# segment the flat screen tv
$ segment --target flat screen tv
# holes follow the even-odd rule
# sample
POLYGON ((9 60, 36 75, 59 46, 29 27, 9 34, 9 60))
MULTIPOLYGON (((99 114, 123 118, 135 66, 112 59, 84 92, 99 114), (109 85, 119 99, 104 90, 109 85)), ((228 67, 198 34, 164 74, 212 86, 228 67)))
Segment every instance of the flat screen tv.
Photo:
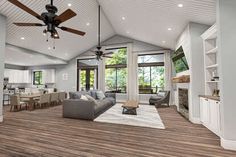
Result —
POLYGON ((182 45, 177 51, 173 53, 172 57, 172 61, 173 61, 176 73, 179 73, 184 71, 189 70, 189 68, 186 57, 185 58, 185 54, 183 50, 183 49, 182 45))

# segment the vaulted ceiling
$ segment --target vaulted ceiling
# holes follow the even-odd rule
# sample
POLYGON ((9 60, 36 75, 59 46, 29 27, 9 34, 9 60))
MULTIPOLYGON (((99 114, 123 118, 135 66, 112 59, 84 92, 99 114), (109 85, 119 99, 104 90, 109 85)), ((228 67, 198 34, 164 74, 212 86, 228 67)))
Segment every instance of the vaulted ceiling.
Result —
MULTIPOLYGON (((63 23, 62 26, 66 26, 86 32, 86 35, 83 37, 69 33, 58 30, 59 36, 60 34, 60 39, 55 41, 56 49, 54 50, 52 49, 53 41, 46 42, 46 38, 43 34, 44 27, 19 27, 14 25, 13 22, 40 22, 39 20, 13 5, 6 0, 0 0, 0 14, 7 16, 7 43, 25 48, 49 55, 68 60, 89 49, 97 44, 97 24, 98 4, 96 0, 54 0, 54 4, 58 9, 58 15, 64 11, 69 8, 76 12, 77 16, 63 23), (67 7, 70 2, 71 7, 67 7), (24 36, 24 40, 20 39, 24 36)), ((22 3, 29 7, 36 12, 40 14, 46 11, 45 5, 50 3, 50 0, 18 0, 22 3)), ((102 34, 102 41, 114 35, 115 33, 110 23, 102 12, 102 25, 103 29, 102 34)))
POLYGON ((175 47, 176 41, 178 37, 189 22, 193 22, 210 25, 214 24, 216 20, 216 0, 98 0, 116 32, 118 34, 129 37, 134 39, 144 41, 156 45, 172 49, 176 48, 175 47), (172 30, 168 30, 169 27, 172 30))
MULTIPOLYGON (((62 25, 81 30, 87 33, 84 37, 79 36, 58 30, 60 35, 60 40, 56 40, 56 49, 52 50, 53 41, 46 42, 46 37, 42 35, 43 28, 26 28, 18 27, 12 24, 14 22, 39 22, 38 20, 22 10, 13 5, 6 0, 0 0, 0 14, 7 16, 7 43, 35 51, 48 55, 60 58, 65 60, 69 60, 76 56, 97 45, 97 15, 98 3, 102 6, 103 11, 102 16, 102 40, 105 40, 114 35, 117 34, 163 47, 167 48, 174 49, 176 40, 189 21, 210 25, 214 24, 216 17, 216 0, 55 0, 54 4, 58 7, 58 14, 69 8, 76 12, 77 16, 66 22, 62 25), (182 3, 182 7, 177 6, 182 3), (69 2, 72 6, 68 6, 69 2), (171 27, 171 31, 167 29, 171 27), (20 39, 24 36, 24 40, 20 39)), ((38 13, 41 13, 45 11, 45 5, 49 3, 49 0, 18 0, 21 2, 31 8, 38 13)))

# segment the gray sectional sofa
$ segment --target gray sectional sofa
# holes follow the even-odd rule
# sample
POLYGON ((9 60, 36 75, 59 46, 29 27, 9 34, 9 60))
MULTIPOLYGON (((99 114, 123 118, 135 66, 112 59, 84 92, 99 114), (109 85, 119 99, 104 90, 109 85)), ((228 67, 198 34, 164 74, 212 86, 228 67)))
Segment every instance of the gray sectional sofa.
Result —
POLYGON ((63 117, 66 118, 70 118, 88 120, 93 120, 106 111, 116 103, 116 97, 115 93, 105 93, 105 98, 101 100, 98 100, 96 93, 98 91, 92 91, 84 92, 86 91, 83 91, 79 92, 70 92, 69 94, 70 98, 66 100, 63 101, 63 117), (84 100, 80 99, 81 97, 81 95, 89 95, 95 99, 95 101, 91 100, 84 100))

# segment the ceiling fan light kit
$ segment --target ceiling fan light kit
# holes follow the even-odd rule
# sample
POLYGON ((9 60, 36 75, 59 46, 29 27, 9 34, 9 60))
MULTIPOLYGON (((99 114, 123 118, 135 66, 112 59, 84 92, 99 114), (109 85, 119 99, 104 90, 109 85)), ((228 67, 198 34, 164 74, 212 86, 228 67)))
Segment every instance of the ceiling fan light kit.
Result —
POLYGON ((46 29, 42 32, 45 34, 49 33, 51 34, 51 38, 55 39, 59 39, 60 38, 56 28, 58 28, 64 31, 72 33, 78 35, 83 36, 87 33, 78 30, 62 26, 63 27, 58 26, 62 23, 76 16, 77 14, 73 11, 70 9, 68 9, 61 14, 59 15, 56 14, 58 11, 57 7, 53 5, 53 0, 51 0, 51 3, 46 5, 46 8, 47 12, 44 12, 40 15, 17 0, 7 0, 16 6, 20 8, 38 19, 44 22, 44 24, 38 23, 12 23, 15 24, 17 26, 34 26, 39 27, 46 26, 46 29))

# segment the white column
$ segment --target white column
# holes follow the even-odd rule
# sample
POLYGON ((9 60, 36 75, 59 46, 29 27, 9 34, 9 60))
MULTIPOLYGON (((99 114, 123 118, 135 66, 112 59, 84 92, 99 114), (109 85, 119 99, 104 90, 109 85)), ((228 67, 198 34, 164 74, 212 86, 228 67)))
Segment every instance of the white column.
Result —
POLYGON ((236 150, 236 108, 235 97, 236 83, 235 85, 236 74, 235 70, 236 64, 236 10, 236 0, 217 0, 217 25, 219 29, 218 34, 219 38, 218 42, 219 48, 219 68, 220 82, 221 82, 220 86, 221 102, 220 106, 221 124, 221 144, 225 149, 229 149, 236 150))
POLYGON ((4 121, 3 120, 3 86, 4 70, 5 53, 6 33, 6 17, 1 15, 0 16, 0 122, 4 121))

